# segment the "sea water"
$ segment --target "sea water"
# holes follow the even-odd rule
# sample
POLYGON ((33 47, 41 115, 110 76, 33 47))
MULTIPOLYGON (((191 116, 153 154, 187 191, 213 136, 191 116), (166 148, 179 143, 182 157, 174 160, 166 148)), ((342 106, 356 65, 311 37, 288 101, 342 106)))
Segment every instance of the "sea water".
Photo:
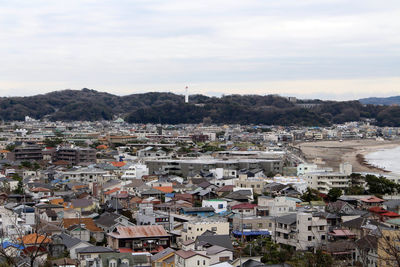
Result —
POLYGON ((366 155, 365 158, 368 163, 372 165, 397 174, 400 174, 400 146, 395 148, 389 149, 385 149, 373 152, 366 155))

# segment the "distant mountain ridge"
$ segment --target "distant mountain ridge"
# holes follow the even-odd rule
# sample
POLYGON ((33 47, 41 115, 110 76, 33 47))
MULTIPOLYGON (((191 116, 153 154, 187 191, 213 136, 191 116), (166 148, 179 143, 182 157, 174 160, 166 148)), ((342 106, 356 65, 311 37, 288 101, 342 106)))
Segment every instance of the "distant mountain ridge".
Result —
POLYGON ((357 121, 361 119, 369 119, 376 120, 376 125, 387 126, 400 126, 400 107, 369 105, 364 105, 357 101, 296 100, 276 95, 227 95, 220 97, 210 97, 202 95, 191 95, 189 103, 184 103, 184 96, 171 93, 155 92, 118 96, 85 88, 81 90, 69 90, 57 91, 45 94, 26 97, 0 97, 0 120, 8 121, 15 120, 24 120, 26 115, 38 119, 48 119, 54 121, 90 121, 111 120, 121 116, 125 121, 133 123, 161 123, 165 124, 200 123, 205 119, 214 123, 281 125, 323 126, 350 121, 357 121))
POLYGON ((381 105, 400 105, 400 96, 392 96, 390 97, 372 97, 360 99, 359 100, 362 104, 366 104, 381 105))

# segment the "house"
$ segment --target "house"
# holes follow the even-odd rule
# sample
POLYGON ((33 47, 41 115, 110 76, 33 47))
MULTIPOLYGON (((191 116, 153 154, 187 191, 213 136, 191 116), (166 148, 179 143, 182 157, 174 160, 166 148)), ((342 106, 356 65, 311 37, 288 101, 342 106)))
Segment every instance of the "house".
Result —
POLYGON ((211 199, 207 200, 203 200, 202 203, 202 207, 211 207, 214 209, 215 213, 223 213, 227 211, 227 202, 226 200, 214 199, 211 199))
POLYGON ((382 206, 382 204, 386 201, 375 196, 370 196, 365 198, 360 199, 361 205, 364 209, 367 209, 374 206, 382 206))
POLYGON ((108 267, 112 266, 119 267, 128 267, 133 266, 138 267, 143 266, 150 266, 150 260, 151 254, 147 253, 121 253, 111 252, 109 253, 101 253, 97 259, 98 266, 101 267, 108 267))
POLYGON ((42 187, 35 187, 29 190, 31 195, 33 199, 38 199, 47 198, 51 196, 52 195, 52 191, 50 189, 42 187))
POLYGON ((71 235, 84 241, 89 241, 91 236, 92 237, 98 242, 101 242, 104 238, 104 233, 102 229, 97 226, 92 218, 64 218, 62 222, 63 227, 69 231, 71 235))
POLYGON ((355 241, 356 246, 355 253, 353 260, 355 264, 359 263, 361 267, 362 266, 369 267, 374 267, 378 266, 378 237, 373 235, 367 235, 355 241))
POLYGON ((118 226, 133 226, 135 225, 131 222, 130 222, 128 218, 122 215, 116 213, 104 212, 98 218, 94 220, 95 224, 107 233, 114 231, 114 229, 118 226))
POLYGON ((234 213, 238 214, 242 214, 245 216, 252 216, 256 215, 256 210, 257 204, 243 203, 239 204, 238 204, 231 207, 231 211, 234 213))
POLYGON ((51 249, 51 255, 56 258, 57 258, 63 255, 64 255, 65 250, 69 252, 69 257, 72 259, 77 259, 76 249, 81 248, 92 246, 90 243, 86 242, 83 241, 78 238, 73 237, 69 235, 63 233, 61 234, 52 236, 52 242, 50 247, 51 249))
POLYGON ((234 249, 232 243, 230 235, 217 234, 213 233, 206 232, 196 238, 195 242, 195 246, 196 250, 201 250, 206 249, 213 246, 217 246, 225 248, 231 251, 234 249))
POLYGON ((144 226, 117 226, 113 232, 107 234, 108 236, 108 243, 114 250, 123 249, 132 251, 146 251, 152 253, 156 253, 170 246, 170 242, 171 236, 165 230, 163 226, 159 225, 148 225, 144 226))
POLYGON ((212 207, 184 207, 180 209, 180 213, 186 215, 195 216, 206 217, 214 215, 214 208, 212 207))
POLYGON ((99 258, 101 254, 107 253, 114 252, 113 249, 107 247, 97 246, 87 246, 89 247, 80 248, 76 249, 77 259, 78 259, 80 263, 80 267, 82 267, 91 266, 95 261, 95 260, 99 258))
POLYGON ((181 235, 181 240, 178 240, 181 242, 186 241, 191 239, 194 240, 205 232, 208 231, 212 232, 218 235, 229 235, 229 224, 230 223, 225 220, 213 220, 211 219, 203 220, 198 220, 186 222, 185 221, 181 235))
POLYGON ((343 214, 352 214, 355 210, 355 208, 350 204, 344 201, 338 200, 335 202, 331 202, 327 205, 326 210, 327 211, 332 213, 343 214))
POLYGON ((259 196, 258 199, 258 210, 260 215, 267 216, 281 216, 286 214, 291 213, 296 211, 296 204, 300 202, 298 199, 284 196, 272 198, 267 196, 259 196))
POLYGON ((78 261, 73 259, 67 258, 60 258, 62 259, 52 260, 51 263, 51 267, 77 267, 78 265, 78 261))
POLYGON ((156 254, 151 257, 152 267, 174 267, 175 263, 175 250, 171 248, 167 248, 163 250, 156 254))
POLYGON ((218 263, 225 262, 233 260, 233 251, 227 248, 216 245, 206 248, 206 254, 209 258, 210 256, 210 265, 216 264, 218 263))
POLYGON ((175 252, 175 266, 178 267, 196 266, 197 267, 208 267, 210 264, 210 258, 198 252, 196 252, 192 250, 184 251, 185 250, 180 250, 175 252))

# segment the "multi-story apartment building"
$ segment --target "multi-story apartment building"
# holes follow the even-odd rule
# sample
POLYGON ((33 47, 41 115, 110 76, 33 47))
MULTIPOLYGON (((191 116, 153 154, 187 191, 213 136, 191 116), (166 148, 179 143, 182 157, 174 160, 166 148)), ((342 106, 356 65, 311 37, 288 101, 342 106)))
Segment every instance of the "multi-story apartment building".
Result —
POLYGON ((235 185, 236 187, 245 188, 252 188, 254 193, 260 194, 264 191, 264 187, 266 183, 266 180, 262 178, 246 177, 248 176, 244 174, 240 174, 242 175, 239 175, 239 179, 235 181, 235 185))
POLYGON ((328 224, 326 218, 320 213, 309 211, 303 211, 305 212, 300 212, 277 217, 275 227, 272 236, 277 243, 291 246, 299 250, 313 250, 320 247, 327 242, 328 224))
POLYGON ((318 190, 322 193, 327 194, 331 188, 338 188, 344 191, 349 185, 350 181, 349 176, 352 172, 352 167, 349 163, 344 163, 340 165, 340 172, 314 172, 306 173, 304 176, 306 179, 309 187, 318 190))
POLYGON ((70 163, 75 165, 86 162, 96 162, 96 150, 91 148, 69 147, 61 147, 57 149, 57 159, 70 162, 70 163))
POLYGON ((43 158, 42 150, 39 146, 33 145, 29 145, 31 146, 23 146, 15 148, 13 152, 7 154, 7 158, 10 160, 31 161, 35 161, 42 160, 43 158))

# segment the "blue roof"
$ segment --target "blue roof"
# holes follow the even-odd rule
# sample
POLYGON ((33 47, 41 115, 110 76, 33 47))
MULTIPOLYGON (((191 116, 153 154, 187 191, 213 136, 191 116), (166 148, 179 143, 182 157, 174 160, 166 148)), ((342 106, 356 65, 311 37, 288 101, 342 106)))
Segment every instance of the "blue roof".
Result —
POLYGON ((166 192, 165 197, 174 197, 175 194, 173 193, 167 193, 166 192))
POLYGON ((2 245, 3 249, 5 249, 9 247, 13 247, 21 250, 25 248, 22 245, 16 244, 13 243, 8 241, 4 241, 3 243, 2 241, 2 245))
MULTIPOLYGON (((257 236, 262 235, 266 236, 267 235, 271 235, 269 231, 244 231, 243 234, 243 236, 257 236)), ((242 232, 238 230, 234 230, 231 232, 235 235, 241 236, 242 234, 242 232)))

